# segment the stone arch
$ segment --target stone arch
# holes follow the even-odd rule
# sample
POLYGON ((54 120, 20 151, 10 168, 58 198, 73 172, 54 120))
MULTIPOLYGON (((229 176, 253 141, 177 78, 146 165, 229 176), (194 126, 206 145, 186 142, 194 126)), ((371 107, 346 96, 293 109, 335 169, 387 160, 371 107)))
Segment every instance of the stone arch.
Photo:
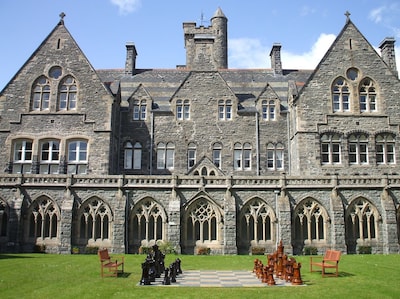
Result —
POLYGON ((372 246, 379 240, 379 224, 381 217, 377 208, 372 202, 365 197, 359 196, 350 201, 345 213, 346 241, 347 249, 348 253, 356 253, 359 246, 372 246))
POLYGON ((198 247, 218 248, 221 246, 223 239, 222 233, 223 225, 223 213, 221 208, 209 197, 205 193, 200 193, 189 202, 185 209, 183 217, 183 245, 184 251, 191 251, 198 247))
POLYGON ((294 209, 293 213, 292 228, 292 239, 294 253, 298 254, 302 253, 303 248, 307 246, 318 247, 322 247, 327 245, 329 238, 328 234, 329 230, 329 215, 325 207, 316 199, 312 197, 306 197, 299 202, 294 209))
POLYGON ((269 245, 271 246, 276 243, 277 219, 276 214, 269 204, 266 201, 259 197, 255 196, 247 200, 239 212, 238 223, 238 233, 237 244, 239 251, 243 252, 248 251, 252 247, 265 247, 269 245))
POLYGON ((38 196, 31 202, 26 211, 26 216, 24 235, 25 242, 37 245, 46 245, 59 242, 60 227, 60 209, 56 202, 47 195, 42 194, 38 196))
POLYGON ((108 203, 104 200, 97 196, 91 196, 82 202, 77 212, 75 220, 75 236, 74 245, 82 246, 103 247, 111 247, 113 220, 114 222, 112 211, 108 203))
POLYGON ((168 218, 164 207, 156 200, 150 196, 146 196, 139 200, 132 208, 129 215, 128 240, 129 248, 135 251, 139 249, 141 246, 148 247, 154 245, 158 241, 167 241, 167 226, 168 218))

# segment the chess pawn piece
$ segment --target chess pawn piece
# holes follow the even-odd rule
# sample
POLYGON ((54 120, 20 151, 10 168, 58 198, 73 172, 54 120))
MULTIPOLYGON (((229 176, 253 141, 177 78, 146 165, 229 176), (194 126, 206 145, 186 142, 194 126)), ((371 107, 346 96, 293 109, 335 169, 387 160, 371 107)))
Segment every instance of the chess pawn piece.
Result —
POLYGON ((274 274, 273 276, 274 271, 273 267, 269 266, 267 269, 267 277, 268 275, 267 283, 270 287, 271 286, 276 284, 274 278, 274 274))
POLYGON ((162 284, 165 285, 170 285, 171 283, 170 277, 169 274, 169 269, 167 268, 165 268, 164 273, 164 278, 162 284))
POLYGON ((293 266, 293 274, 292 285, 299 285, 303 284, 301 277, 300 269, 301 267, 301 263, 294 263, 293 266))

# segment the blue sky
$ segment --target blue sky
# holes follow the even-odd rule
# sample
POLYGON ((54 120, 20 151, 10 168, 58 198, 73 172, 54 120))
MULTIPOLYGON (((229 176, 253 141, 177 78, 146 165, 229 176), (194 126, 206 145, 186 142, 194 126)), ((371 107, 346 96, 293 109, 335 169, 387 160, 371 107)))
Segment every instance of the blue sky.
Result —
POLYGON ((134 42, 138 51, 137 68, 174 68, 185 63, 182 22, 193 21, 208 26, 210 19, 219 6, 228 18, 228 63, 230 68, 270 68, 269 52, 273 43, 282 43, 282 68, 296 68, 307 69, 315 67, 344 25, 346 18, 343 14, 348 10, 351 14, 350 18, 375 48, 386 37, 396 37, 397 65, 400 69, 400 0, 337 0, 333 1, 311 0, 284 0, 278 1, 254 0, 242 1, 222 0, 40 0, 0 0, 0 91, 5 86, 58 23, 60 12, 66 13, 65 24, 89 60, 96 69, 112 68, 123 68, 125 60, 125 44, 129 41, 134 42))

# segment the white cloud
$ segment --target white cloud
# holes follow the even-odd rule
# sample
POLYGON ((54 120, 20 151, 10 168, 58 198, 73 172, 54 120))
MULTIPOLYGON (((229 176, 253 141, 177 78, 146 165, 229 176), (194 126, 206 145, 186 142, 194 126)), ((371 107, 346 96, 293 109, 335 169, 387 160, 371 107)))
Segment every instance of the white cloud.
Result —
POLYGON ((382 20, 383 16, 382 16, 386 9, 386 7, 385 6, 381 6, 381 7, 374 9, 369 13, 369 19, 376 23, 380 23, 382 20))
POLYGON ((111 3, 118 6, 120 14, 126 15, 134 11, 140 7, 141 3, 141 1, 139 0, 111 0, 111 3))
MULTIPOLYGON (((243 38, 241 39, 235 39, 229 40, 229 68, 265 68, 270 67, 270 58, 269 56, 272 46, 263 46, 260 41, 256 39, 249 39, 243 38)), ((284 45, 282 45, 281 55, 282 65, 284 69, 314 69, 327 51, 336 37, 335 35, 322 33, 319 37, 315 44, 311 48, 308 52, 298 54, 284 50, 284 45)))

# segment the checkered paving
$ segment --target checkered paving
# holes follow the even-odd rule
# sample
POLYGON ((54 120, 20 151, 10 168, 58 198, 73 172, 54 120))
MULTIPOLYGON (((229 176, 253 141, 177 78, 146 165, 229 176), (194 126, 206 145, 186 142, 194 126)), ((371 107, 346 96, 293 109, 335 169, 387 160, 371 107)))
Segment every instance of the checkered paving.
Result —
POLYGON ((177 276, 175 284, 171 282, 171 285, 162 285, 163 277, 155 279, 157 280, 151 283, 151 286, 180 287, 265 287, 288 286, 292 286, 291 283, 279 279, 275 279, 276 285, 274 286, 269 286, 265 283, 262 283, 260 279, 257 278, 255 274, 250 271, 235 271, 191 270, 187 270, 177 276))

